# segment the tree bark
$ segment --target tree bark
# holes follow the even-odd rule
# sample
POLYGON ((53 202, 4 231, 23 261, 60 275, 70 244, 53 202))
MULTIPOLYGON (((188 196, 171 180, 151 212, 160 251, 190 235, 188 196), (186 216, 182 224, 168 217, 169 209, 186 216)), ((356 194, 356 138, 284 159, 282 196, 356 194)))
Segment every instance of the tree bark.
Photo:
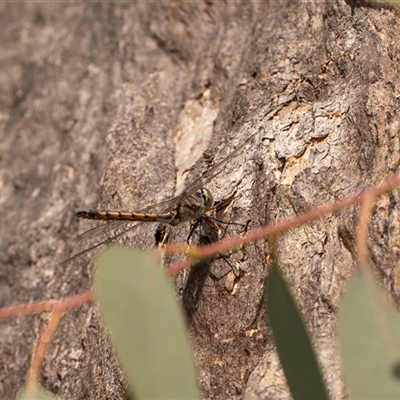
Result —
MULTIPOLYGON (((1 94, 0 193, 0 306, 60 298, 91 289, 94 273, 91 253, 61 267, 60 262, 82 249, 73 238, 95 224, 74 219, 75 210, 97 207, 136 210, 175 194, 191 167, 190 176, 201 176, 211 161, 201 155, 205 151, 216 163, 256 131, 254 140, 208 186, 217 200, 239 191, 225 218, 254 227, 272 223, 334 201, 378 183, 399 170, 399 120, 397 116, 399 79, 399 24, 396 10, 370 8, 350 1, 317 1, 303 3, 286 1, 87 3, 1 3, 0 12, 2 31, 0 67, 1 94)), ((227 273, 227 265, 221 257, 172 279, 188 318, 190 339, 194 350, 203 398, 290 399, 265 317, 262 294, 269 258, 267 239, 234 250, 226 257, 241 272, 237 280, 231 272, 219 281, 211 278, 227 273)), ((280 238, 279 251, 282 267, 305 317, 332 399, 346 398, 336 340, 335 323, 341 295, 354 269, 355 258, 342 232, 354 233, 357 209, 352 208, 289 231, 280 238)), ((96 307, 87 305, 66 314, 42 366, 41 385, 63 399, 101 399, 122 398, 127 386, 96 307)), ((24 382, 34 344, 47 317, 39 314, 0 322, 0 398, 13 399, 24 382)), ((399 190, 395 190, 378 200, 371 225, 370 253, 386 289, 399 300, 399 190)), ((154 245, 154 226, 146 225, 124 241, 147 250, 154 245)), ((185 241, 189 227, 180 225, 172 231, 170 240, 185 241)), ((240 233, 240 227, 229 226, 227 235, 240 233)))

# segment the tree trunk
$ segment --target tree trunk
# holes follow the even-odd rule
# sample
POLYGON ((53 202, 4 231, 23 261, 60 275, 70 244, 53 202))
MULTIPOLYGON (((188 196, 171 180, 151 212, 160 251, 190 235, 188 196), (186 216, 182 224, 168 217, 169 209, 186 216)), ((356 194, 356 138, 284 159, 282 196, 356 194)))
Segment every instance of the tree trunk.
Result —
MULTIPOLYGON (((81 249, 73 237, 96 224, 74 219, 75 210, 97 207, 136 210, 175 194, 192 166, 191 176, 201 176, 210 164, 203 151, 216 163, 252 134, 258 132, 250 145, 237 155, 208 186, 217 200, 230 195, 236 187, 238 194, 223 218, 247 224, 251 228, 275 222, 337 200, 375 184, 399 170, 398 94, 399 80, 399 22, 394 10, 374 9, 348 1, 311 1, 304 2, 224 2, 50 3, 0 3, 2 33, 0 79, 1 83, 0 206, 3 221, 0 228, 0 306, 67 297, 93 287, 93 252, 61 266, 62 261, 81 249)), ((173 279, 188 318, 190 338, 196 357, 199 381, 205 399, 290 398, 265 319, 262 296, 269 258, 267 239, 234 250, 225 256, 241 274, 237 279, 222 258, 180 274, 173 279)), ((309 327, 331 396, 336 399, 346 397, 336 341, 335 322, 341 296, 354 268, 355 259, 342 232, 354 233, 357 210, 353 208, 284 233, 279 242, 280 261, 309 327)), ((95 306, 87 305, 66 314, 42 365, 41 385, 63 399, 121 399, 127 386, 95 306)), ((24 383, 34 344, 47 317, 39 314, 0 322, 0 398, 12 400, 24 383)), ((371 227, 371 252, 385 287, 398 300, 399 190, 380 197, 371 227)), ((145 249, 154 246, 154 225, 144 225, 125 241, 145 249)), ((180 225, 172 231, 170 240, 185 242, 189 226, 180 225)), ((242 227, 228 226, 228 235, 241 233, 242 227)))

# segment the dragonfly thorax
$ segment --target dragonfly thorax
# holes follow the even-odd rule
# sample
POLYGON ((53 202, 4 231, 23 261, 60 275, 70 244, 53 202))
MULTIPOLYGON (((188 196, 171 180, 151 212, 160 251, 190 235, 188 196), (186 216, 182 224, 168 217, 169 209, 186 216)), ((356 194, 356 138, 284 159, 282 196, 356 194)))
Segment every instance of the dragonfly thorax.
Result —
POLYGON ((169 224, 174 226, 180 223, 200 218, 202 216, 211 209, 214 203, 213 197, 210 191, 205 188, 201 188, 191 195, 182 201, 177 207, 176 213, 169 223, 169 224))

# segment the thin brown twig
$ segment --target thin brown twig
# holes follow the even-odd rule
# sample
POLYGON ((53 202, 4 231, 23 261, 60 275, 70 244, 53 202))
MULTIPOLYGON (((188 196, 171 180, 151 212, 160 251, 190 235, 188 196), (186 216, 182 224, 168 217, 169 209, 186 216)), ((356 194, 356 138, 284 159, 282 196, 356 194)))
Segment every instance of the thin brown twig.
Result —
MULTIPOLYGON (((166 268, 165 272, 167 276, 171 276, 188 267, 201 258, 206 258, 234 247, 264 238, 292 228, 334 212, 351 205, 360 203, 368 199, 372 199, 384 193, 400 184, 400 175, 396 175, 379 185, 355 195, 347 197, 330 205, 321 207, 287 220, 275 224, 262 227, 249 231, 245 236, 237 236, 208 245, 202 246, 189 246, 178 244, 167 245, 166 252, 189 252, 189 256, 172 264, 166 268)), ((94 292, 90 291, 65 299, 53 301, 47 301, 4 308, 0 309, 0 319, 41 312, 58 310, 63 311, 83 304, 94 300, 95 296, 94 292)))
POLYGON ((32 356, 31 364, 28 372, 27 381, 27 389, 31 392, 36 391, 39 373, 46 351, 54 335, 63 315, 63 311, 58 310, 51 313, 47 324, 42 334, 38 340, 34 350, 32 356))
MULTIPOLYGON (((244 236, 237 236, 211 244, 203 246, 192 246, 192 250, 188 250, 191 255, 195 254, 196 258, 206 258, 234 247, 238 246, 267 237, 317 219, 325 215, 332 213, 349 206, 360 203, 368 199, 372 199, 384 193, 400 184, 400 175, 396 175, 380 185, 364 191, 356 195, 350 196, 329 205, 321 207, 275 224, 262 227, 250 231, 244 236)), ((166 270, 167 276, 172 276, 190 265, 195 261, 192 256, 171 264, 166 270)))
POLYGON ((362 201, 361 206, 359 213, 357 228, 356 243, 359 265, 362 267, 366 266, 368 262, 368 234, 370 218, 371 218, 372 209, 376 196, 365 196, 364 200, 362 201))
POLYGON ((33 314, 42 312, 47 311, 56 311, 63 312, 71 308, 78 307, 85 303, 90 302, 95 300, 95 293, 92 291, 88 291, 77 295, 62 299, 58 300, 51 300, 28 304, 23 304, 15 306, 0 308, 0 319, 10 318, 22 315, 33 314))
POLYGON ((361 205, 357 228, 357 236, 356 243, 358 255, 359 267, 362 271, 370 301, 370 305, 382 337, 387 345, 388 355, 394 358, 392 359, 394 360, 398 359, 400 352, 398 345, 394 339, 393 332, 390 327, 387 310, 388 306, 387 298, 383 294, 377 285, 372 272, 368 267, 369 262, 368 241, 368 234, 373 205, 375 200, 375 196, 366 196, 361 205))

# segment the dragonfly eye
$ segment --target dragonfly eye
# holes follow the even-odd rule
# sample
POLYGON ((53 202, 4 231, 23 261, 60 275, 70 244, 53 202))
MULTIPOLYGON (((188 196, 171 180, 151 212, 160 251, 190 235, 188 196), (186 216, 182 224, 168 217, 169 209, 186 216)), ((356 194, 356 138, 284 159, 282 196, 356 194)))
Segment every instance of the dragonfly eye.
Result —
POLYGON ((211 193, 208 189, 204 188, 203 188, 199 191, 201 192, 201 196, 203 200, 204 206, 208 209, 209 209, 213 206, 214 200, 213 202, 213 197, 211 193))

